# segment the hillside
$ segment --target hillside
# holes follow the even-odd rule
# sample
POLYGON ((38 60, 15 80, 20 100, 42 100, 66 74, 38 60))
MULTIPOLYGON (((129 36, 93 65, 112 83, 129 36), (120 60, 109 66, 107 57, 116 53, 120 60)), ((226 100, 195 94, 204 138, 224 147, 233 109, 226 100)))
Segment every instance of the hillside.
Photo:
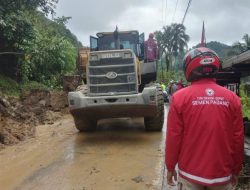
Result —
MULTIPOLYGON (((211 49, 215 51, 221 59, 225 59, 227 57, 227 53, 231 48, 231 46, 229 46, 223 43, 215 41, 211 41, 211 42, 206 43, 206 47, 211 49)), ((192 48, 200 47, 200 43, 195 46, 192 48)))

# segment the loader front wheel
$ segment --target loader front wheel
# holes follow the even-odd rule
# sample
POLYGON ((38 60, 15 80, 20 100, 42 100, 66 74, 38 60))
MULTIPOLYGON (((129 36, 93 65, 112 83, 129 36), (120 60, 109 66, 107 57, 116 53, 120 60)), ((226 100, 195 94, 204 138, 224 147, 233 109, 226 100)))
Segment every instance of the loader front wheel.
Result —
POLYGON ((78 132, 90 132, 95 130, 97 126, 97 121, 90 120, 84 119, 75 119, 77 118, 74 119, 76 128, 80 131, 78 132))
POLYGON ((163 127, 164 117, 164 102, 162 90, 160 86, 158 85, 156 86, 157 90, 156 95, 157 99, 156 102, 157 100, 156 106, 157 104, 157 114, 153 117, 145 117, 144 120, 145 130, 148 131, 161 131, 163 127))

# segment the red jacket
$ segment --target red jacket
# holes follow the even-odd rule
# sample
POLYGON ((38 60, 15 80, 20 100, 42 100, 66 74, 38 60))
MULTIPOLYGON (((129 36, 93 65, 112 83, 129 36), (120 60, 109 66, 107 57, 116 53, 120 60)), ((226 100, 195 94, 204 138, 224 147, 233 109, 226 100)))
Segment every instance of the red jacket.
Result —
POLYGON ((172 97, 170 108, 168 115, 166 149, 166 164, 168 171, 173 171, 178 162, 179 174, 180 176, 192 182, 210 186, 229 183, 232 175, 238 175, 242 167, 244 143, 243 122, 240 98, 232 92, 216 84, 214 79, 202 79, 192 83, 192 85, 176 92, 172 97))
POLYGON ((179 90, 183 88, 184 87, 182 83, 177 83, 176 91, 177 90, 179 90))
POLYGON ((146 61, 154 61, 158 58, 157 57, 158 50, 156 42, 154 39, 149 38, 144 44, 145 45, 144 49, 145 47, 145 57, 146 61))

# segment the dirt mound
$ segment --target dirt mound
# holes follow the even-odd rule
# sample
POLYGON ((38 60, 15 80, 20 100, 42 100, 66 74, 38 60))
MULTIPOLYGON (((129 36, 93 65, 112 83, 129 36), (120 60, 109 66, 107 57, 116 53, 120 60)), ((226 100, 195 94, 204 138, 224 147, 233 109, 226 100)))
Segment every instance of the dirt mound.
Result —
POLYGON ((35 134, 35 128, 34 126, 21 123, 9 118, 6 118, 1 121, 0 130, 0 139, 1 143, 6 144, 14 144, 26 139, 26 137, 33 137, 35 134))
POLYGON ((79 86, 79 85, 81 82, 81 76, 79 75, 67 75, 63 76, 63 90, 66 91, 72 91, 76 90, 77 86, 79 86))
POLYGON ((67 113, 67 95, 63 92, 54 92, 43 90, 33 90, 22 93, 21 98, 8 97, 0 93, 0 150, 3 146, 3 144, 14 144, 26 139, 26 138, 35 136, 35 126, 43 124, 53 124, 57 120, 61 118, 63 114, 67 113))

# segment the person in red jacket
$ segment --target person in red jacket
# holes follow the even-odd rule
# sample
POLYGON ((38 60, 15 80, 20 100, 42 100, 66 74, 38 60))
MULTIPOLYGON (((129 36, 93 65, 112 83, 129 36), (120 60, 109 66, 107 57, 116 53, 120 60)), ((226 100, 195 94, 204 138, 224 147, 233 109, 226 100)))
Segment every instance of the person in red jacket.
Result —
POLYGON ((180 89, 184 88, 184 86, 182 82, 182 80, 179 80, 177 83, 176 90, 180 90, 180 89))
POLYGON ((237 179, 242 167, 243 158, 244 140, 242 110, 240 99, 236 94, 221 86, 217 85, 214 76, 217 72, 220 66, 220 62, 218 57, 214 51, 204 47, 194 49, 187 53, 184 59, 184 73, 187 81, 191 82, 191 85, 178 91, 173 94, 168 115, 166 145, 166 157, 165 162, 167 169, 167 183, 170 185, 175 185, 173 178, 177 181, 177 174, 176 169, 178 163, 178 183, 179 189, 186 190, 230 190, 232 186, 237 184, 237 179))
POLYGON ((147 62, 151 62, 156 60, 158 55, 158 49, 156 41, 154 38, 154 34, 152 33, 150 33, 149 36, 148 40, 144 42, 146 43, 144 43, 145 47, 144 45, 145 51, 145 61, 147 62))

